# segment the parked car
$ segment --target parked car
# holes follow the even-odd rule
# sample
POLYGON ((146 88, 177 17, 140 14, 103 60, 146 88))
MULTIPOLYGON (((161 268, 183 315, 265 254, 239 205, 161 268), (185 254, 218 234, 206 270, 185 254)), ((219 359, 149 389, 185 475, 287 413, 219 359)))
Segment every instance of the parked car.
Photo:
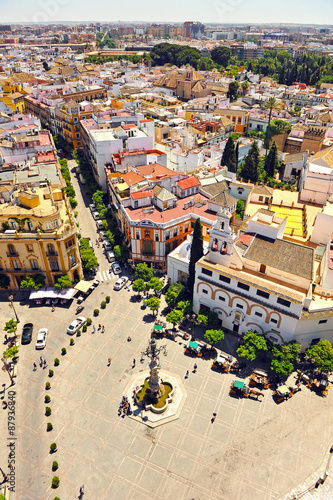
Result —
POLYGON ((85 324, 86 320, 86 318, 82 317, 77 317, 69 326, 67 330, 67 333, 71 335, 75 334, 78 329, 85 324))
POLYGON ((21 339, 21 344, 26 344, 31 342, 32 338, 33 328, 33 324, 31 323, 25 323, 23 327, 21 339))
POLYGON ((95 211, 91 213, 93 214, 92 215, 94 219, 94 220, 98 220, 100 216, 99 217, 99 212, 95 211))
POLYGON ((41 349, 45 348, 47 338, 48 334, 48 329, 44 328, 43 328, 38 331, 36 343, 36 349, 41 349))
POLYGON ((112 245, 111 244, 108 240, 104 240, 103 243, 103 245, 106 251, 108 251, 112 249, 112 245))
POLYGON ((100 230, 99 233, 103 240, 104 239, 106 238, 106 231, 104 230, 100 230))
POLYGON ((111 264, 114 260, 115 262, 115 256, 113 252, 111 251, 107 251, 106 254, 107 259, 111 264))
POLYGON ((112 263, 110 267, 110 271, 114 271, 112 272, 117 275, 121 273, 121 267, 119 263, 115 261, 115 262, 112 263))
POLYGON ((126 276, 122 276, 124 277, 119 278, 114 285, 114 290, 119 290, 128 282, 129 278, 126 276))
POLYGON ((100 229, 104 227, 103 225, 103 221, 101 219, 97 219, 99 220, 96 220, 96 223, 97 229, 100 229))
POLYGON ((91 204, 90 203, 89 208, 91 212, 92 213, 96 211, 96 206, 95 204, 91 204))
POLYGON ((89 239, 89 244, 91 249, 93 250, 94 249, 93 244, 90 238, 89 239))

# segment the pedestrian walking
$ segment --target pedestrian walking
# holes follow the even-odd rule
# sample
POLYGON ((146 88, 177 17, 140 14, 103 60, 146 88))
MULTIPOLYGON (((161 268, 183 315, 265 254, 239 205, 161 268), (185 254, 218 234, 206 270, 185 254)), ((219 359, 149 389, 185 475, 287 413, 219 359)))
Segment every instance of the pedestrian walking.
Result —
POLYGON ((212 423, 215 421, 217 414, 214 412, 212 417, 211 420, 212 423))
POLYGON ((53 304, 52 307, 51 311, 54 312, 55 310, 55 308, 53 304))
POLYGON ((102 329, 101 328, 101 324, 98 325, 98 330, 102 329))
POLYGON ((8 341, 8 337, 6 333, 4 336, 6 343, 8 341))
POLYGON ((105 328, 103 324, 102 329, 102 333, 106 332, 105 331, 105 328))
POLYGON ((81 499, 84 494, 84 486, 83 484, 80 488, 80 498, 81 496, 81 499))
POLYGON ((37 367, 37 365, 34 361, 33 366, 33 371, 36 371, 37 367))
POLYGON ((197 365, 195 362, 194 367, 194 371, 195 373, 197 369, 197 365))
POLYGON ((44 366, 43 365, 43 359, 41 355, 40 357, 40 367, 44 366))
POLYGON ((189 370, 187 370, 186 373, 185 378, 188 378, 189 374, 189 370))
POLYGON ((135 358, 134 360, 133 358, 133 368, 135 366, 136 362, 135 358))
POLYGON ((93 328, 92 333, 95 333, 96 330, 94 325, 93 328))
POLYGON ((109 356, 108 361, 108 366, 112 365, 111 364, 111 359, 109 356))
POLYGON ((47 364, 46 360, 44 360, 43 365, 44 365, 43 368, 44 370, 47 366, 47 364))

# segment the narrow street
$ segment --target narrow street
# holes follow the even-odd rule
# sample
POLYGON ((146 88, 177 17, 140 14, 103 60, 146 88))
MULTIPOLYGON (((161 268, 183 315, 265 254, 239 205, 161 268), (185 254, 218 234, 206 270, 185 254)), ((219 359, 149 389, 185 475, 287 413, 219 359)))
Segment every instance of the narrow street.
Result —
POLYGON ((110 279, 115 280, 115 276, 113 272, 109 272, 110 265, 105 256, 103 247, 100 243, 99 249, 96 244, 96 239, 98 236, 95 220, 93 218, 89 208, 89 204, 93 203, 92 197, 89 192, 85 189, 85 185, 80 182, 78 172, 72 172, 72 169, 77 166, 77 162, 73 159, 68 161, 68 166, 71 173, 71 180, 76 193, 76 198, 78 205, 74 211, 78 211, 77 219, 82 237, 90 237, 91 240, 94 246, 94 252, 98 260, 99 265, 96 277, 98 279, 102 282, 110 279))

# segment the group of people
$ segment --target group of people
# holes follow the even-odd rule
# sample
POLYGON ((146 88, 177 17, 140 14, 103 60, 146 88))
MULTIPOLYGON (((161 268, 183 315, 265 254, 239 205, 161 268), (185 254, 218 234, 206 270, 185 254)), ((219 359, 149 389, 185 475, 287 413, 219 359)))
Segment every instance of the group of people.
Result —
POLYGON ((105 332, 105 328, 103 324, 103 327, 100 323, 98 326, 98 330, 102 330, 101 331, 103 334, 105 332))
POLYGON ((132 414, 131 413, 131 407, 127 396, 123 396, 122 400, 120 403, 118 410, 118 416, 124 415, 123 416, 132 414))
MULTIPOLYGON (((40 359, 39 366, 44 369, 48 366, 48 365, 45 358, 44 361, 41 355, 40 357, 40 359)), ((33 366, 33 371, 36 371, 37 367, 37 365, 34 361, 33 366)))

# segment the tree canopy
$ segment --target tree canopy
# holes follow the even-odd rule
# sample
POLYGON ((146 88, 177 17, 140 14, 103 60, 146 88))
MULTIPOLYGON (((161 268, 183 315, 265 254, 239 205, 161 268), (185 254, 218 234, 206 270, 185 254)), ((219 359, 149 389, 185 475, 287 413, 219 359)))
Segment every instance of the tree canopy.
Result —
POLYGON ((236 80, 231 82, 230 81, 227 93, 227 98, 229 98, 231 102, 235 101, 237 98, 239 86, 238 80, 237 82, 236 80))
POLYGON ((189 274, 187 286, 190 298, 193 299, 193 294, 195 278, 195 267, 196 263, 203 255, 203 243, 202 226, 199 218, 197 218, 195 224, 192 237, 192 242, 191 247, 189 267, 189 274))
POLYGON ((225 166, 227 167, 229 172, 236 172, 237 167, 237 163, 235 147, 233 138, 229 137, 224 148, 221 161, 221 166, 225 166))
POLYGON ((64 274, 59 276, 58 276, 54 285, 54 287, 56 290, 60 290, 70 288, 72 285, 72 283, 69 275, 68 274, 64 274))
POLYGON ((279 166, 278 148, 276 143, 274 140, 273 143, 267 156, 266 161, 265 168, 268 176, 270 177, 274 177, 275 173, 279 166))
POLYGON ((329 372, 333 372, 333 348, 331 343, 327 340, 322 339, 316 344, 310 347, 306 351, 306 355, 313 359, 316 366, 319 370, 329 372))
POLYGON ((271 370, 278 374, 288 376, 294 371, 294 363, 298 358, 301 351, 301 344, 295 341, 285 343, 280 346, 273 346, 272 351, 273 358, 271 365, 271 370))
POLYGON ((250 180, 252 182, 258 182, 260 172, 259 167, 259 160, 260 154, 257 142, 255 140, 251 146, 248 153, 245 157, 244 163, 241 165, 240 174, 244 181, 250 180))
POLYGON ((153 277, 148 283, 148 288, 154 290, 155 294, 161 291, 164 285, 164 282, 160 279, 157 277, 153 277))
POLYGON ((211 52, 211 57, 213 61, 222 66, 227 67, 231 57, 232 52, 231 51, 230 47, 226 47, 220 46, 222 47, 215 47, 211 52))
POLYGON ((268 349, 267 342, 265 336, 251 330, 249 330, 243 335, 243 340, 244 344, 240 346, 237 350, 237 355, 251 361, 255 360, 261 351, 267 351, 268 349))
POLYGON ((80 249, 82 264, 84 268, 90 270, 96 268, 98 264, 98 261, 96 256, 90 246, 89 241, 87 238, 81 238, 80 243, 80 249))
POLYGON ((146 288, 146 284, 142 278, 139 278, 134 281, 132 286, 133 290, 139 293, 144 291, 146 288))
POLYGON ((206 330, 204 337, 207 342, 213 345, 223 340, 224 338, 224 332, 221 330, 217 330, 211 329, 213 330, 206 330))
POLYGON ((147 305, 149 309, 153 312, 153 315, 160 307, 160 299, 157 297, 153 296, 147 300, 147 305))
POLYGON ((165 295, 165 300, 167 304, 171 307, 173 307, 179 300, 184 289, 184 285, 180 283, 176 282, 169 287, 165 295))
POLYGON ((181 322, 183 318, 183 312, 179 310, 174 309, 174 310, 167 314, 166 319, 168 322, 173 324, 174 325, 175 325, 181 322))
POLYGON ((15 333, 17 329, 17 324, 18 324, 16 320, 12 319, 9 320, 9 321, 5 323, 4 331, 6 331, 8 333, 15 333))
POLYGON ((26 290, 30 290, 32 289, 37 290, 44 286, 45 286, 45 275, 39 273, 35 275, 28 275, 23 278, 20 284, 20 289, 26 290))
POLYGON ((185 45, 180 45, 164 42, 154 46, 150 53, 151 58, 154 66, 158 66, 168 64, 179 66, 189 64, 197 69, 199 61, 201 58, 201 53, 198 49, 185 45))
POLYGON ((135 276, 142 279, 146 282, 150 281, 150 280, 153 276, 153 269, 147 266, 147 264, 143 263, 138 263, 135 270, 135 276))

